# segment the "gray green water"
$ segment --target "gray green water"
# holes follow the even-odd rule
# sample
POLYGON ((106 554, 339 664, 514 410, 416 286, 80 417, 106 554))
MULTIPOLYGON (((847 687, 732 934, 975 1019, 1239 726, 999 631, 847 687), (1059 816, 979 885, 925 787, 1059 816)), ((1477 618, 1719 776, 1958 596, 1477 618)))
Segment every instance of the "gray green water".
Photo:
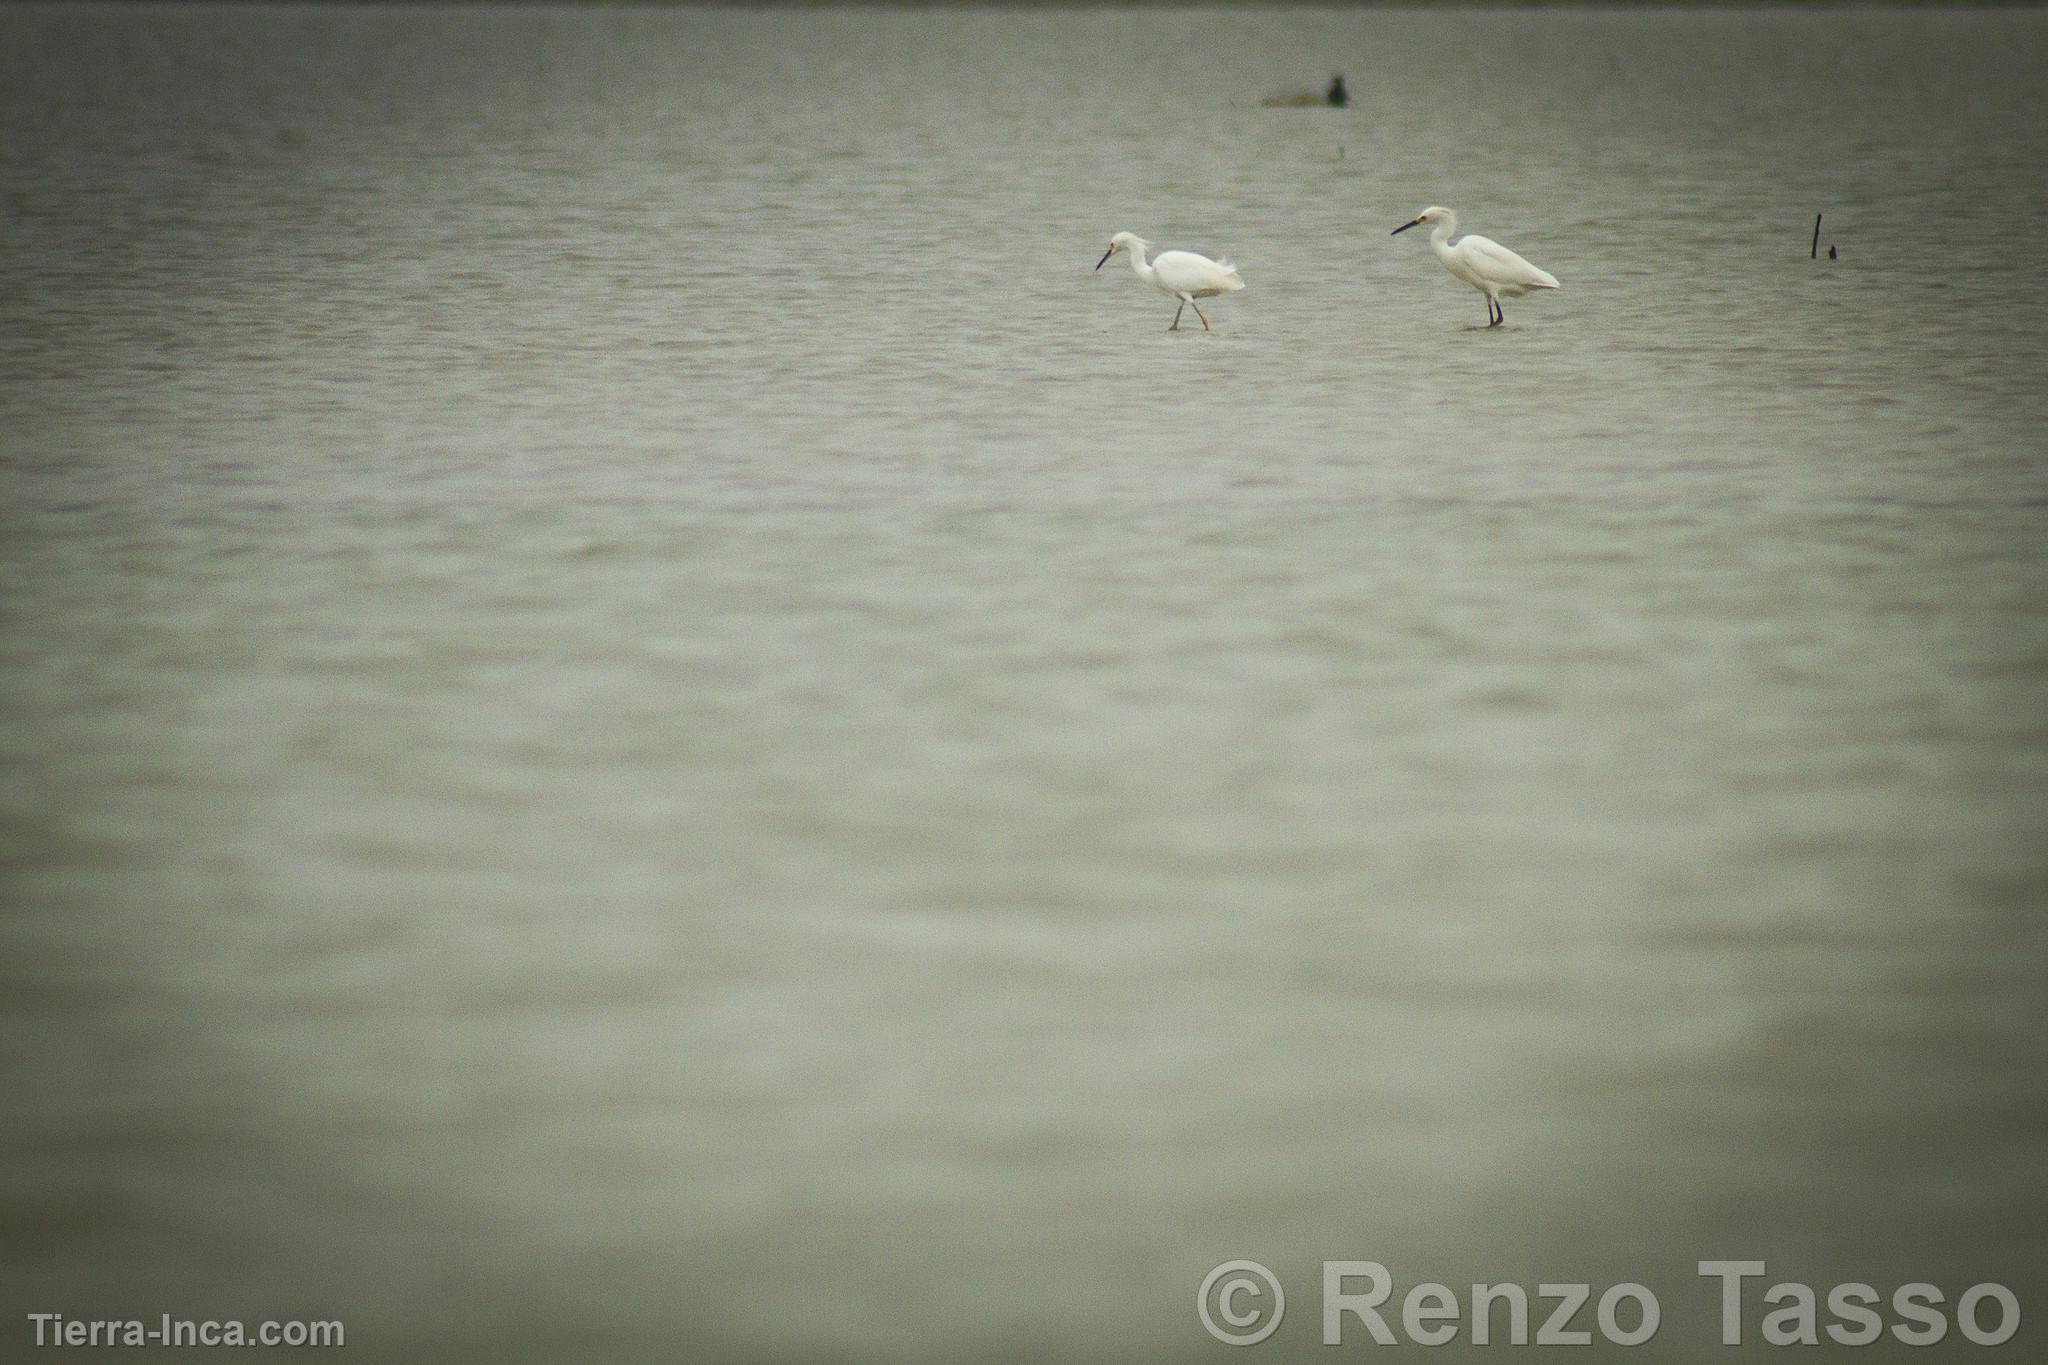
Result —
POLYGON ((2006 1283, 2048 1314, 2044 970, 2048 333, 2041 325, 2048 17, 2039 12, 992 12, 0 8, 0 825, 7 1205, 0 1340, 26 1342, 23 1314, 342 1318, 356 1357, 384 1361, 1317 1359, 1316 1263, 1375 1258, 1415 1280, 1644 1280, 1665 1305, 1657 1361, 1724 1360, 1698 1258, 1761 1257, 1787 1279, 2006 1283), (1563 279, 1496 329, 1399 222, 1435 202, 1563 279), (1250 287, 1208 308, 1217 332, 1164 333, 1172 304, 1098 257, 1116 229, 1234 257, 1250 287), (1234 1256, 1269 1264, 1294 1291, 1280 1335, 1244 1357, 1209 1343, 1193 1312, 1202 1273, 1234 1256), (1345 112, 1260 107, 1336 69, 1356 96, 1345 112))

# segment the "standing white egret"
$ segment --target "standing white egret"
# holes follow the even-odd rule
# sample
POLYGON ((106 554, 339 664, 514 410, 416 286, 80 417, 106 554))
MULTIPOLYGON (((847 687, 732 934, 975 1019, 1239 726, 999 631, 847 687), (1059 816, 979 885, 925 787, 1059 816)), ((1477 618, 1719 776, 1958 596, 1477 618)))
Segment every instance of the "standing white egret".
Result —
POLYGON ((1180 301, 1174 319, 1167 330, 1178 330, 1182 310, 1193 305, 1206 331, 1212 330, 1195 300, 1241 290, 1246 286, 1230 262, 1217 262, 1196 253, 1178 250, 1163 252, 1148 263, 1145 255, 1151 244, 1129 232, 1119 232, 1112 239, 1109 247, 1095 269, 1099 270, 1118 250, 1129 249, 1137 277, 1180 301))
POLYGON ((1498 326, 1505 320, 1499 302, 1501 296, 1520 298, 1532 290, 1561 288, 1557 278, 1485 236, 1467 235, 1453 245, 1449 240, 1457 229, 1456 214, 1450 209, 1434 205, 1422 211, 1417 217, 1393 230, 1392 236, 1425 222, 1436 223, 1429 240, 1434 253, 1450 273, 1482 292, 1488 300, 1489 326, 1498 326))

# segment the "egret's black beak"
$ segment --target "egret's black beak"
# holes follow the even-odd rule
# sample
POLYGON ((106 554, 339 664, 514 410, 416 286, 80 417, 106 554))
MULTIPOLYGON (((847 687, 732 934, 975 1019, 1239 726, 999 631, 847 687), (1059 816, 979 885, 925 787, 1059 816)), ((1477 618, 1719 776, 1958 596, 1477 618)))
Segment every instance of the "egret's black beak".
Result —
POLYGON ((1389 235, 1396 235, 1417 225, 1424 220, 1418 218, 1402 225, 1393 230, 1389 235))
POLYGON ((1105 253, 1095 268, 1098 271, 1114 253, 1116 248, 1113 244, 1105 253))

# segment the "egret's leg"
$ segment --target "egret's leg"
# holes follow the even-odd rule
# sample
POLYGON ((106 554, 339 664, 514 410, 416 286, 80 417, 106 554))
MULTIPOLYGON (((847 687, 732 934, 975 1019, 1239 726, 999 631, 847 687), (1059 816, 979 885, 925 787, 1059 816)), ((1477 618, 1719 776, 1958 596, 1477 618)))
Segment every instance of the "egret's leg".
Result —
POLYGON ((1194 308, 1204 327, 1205 332, 1212 330, 1207 321, 1206 317, 1199 308, 1199 304, 1190 299, 1190 303, 1194 308))
POLYGON ((1180 319, 1185 307, 1185 300, 1177 308, 1175 316, 1167 331, 1179 330, 1180 319))

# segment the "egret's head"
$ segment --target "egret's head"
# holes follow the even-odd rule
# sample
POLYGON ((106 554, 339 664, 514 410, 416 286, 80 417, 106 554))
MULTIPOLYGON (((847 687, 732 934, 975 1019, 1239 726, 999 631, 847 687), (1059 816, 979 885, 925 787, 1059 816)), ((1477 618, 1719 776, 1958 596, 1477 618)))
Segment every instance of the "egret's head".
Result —
POLYGON ((1391 235, 1396 235, 1412 227, 1426 223, 1433 223, 1453 216, 1451 210, 1440 206, 1432 206, 1425 209, 1414 218, 1394 229, 1391 235))
POLYGON ((1097 271, 1114 255, 1120 250, 1144 245, 1143 240, 1128 231, 1121 231, 1113 237, 1107 250, 1097 265, 1097 271))

